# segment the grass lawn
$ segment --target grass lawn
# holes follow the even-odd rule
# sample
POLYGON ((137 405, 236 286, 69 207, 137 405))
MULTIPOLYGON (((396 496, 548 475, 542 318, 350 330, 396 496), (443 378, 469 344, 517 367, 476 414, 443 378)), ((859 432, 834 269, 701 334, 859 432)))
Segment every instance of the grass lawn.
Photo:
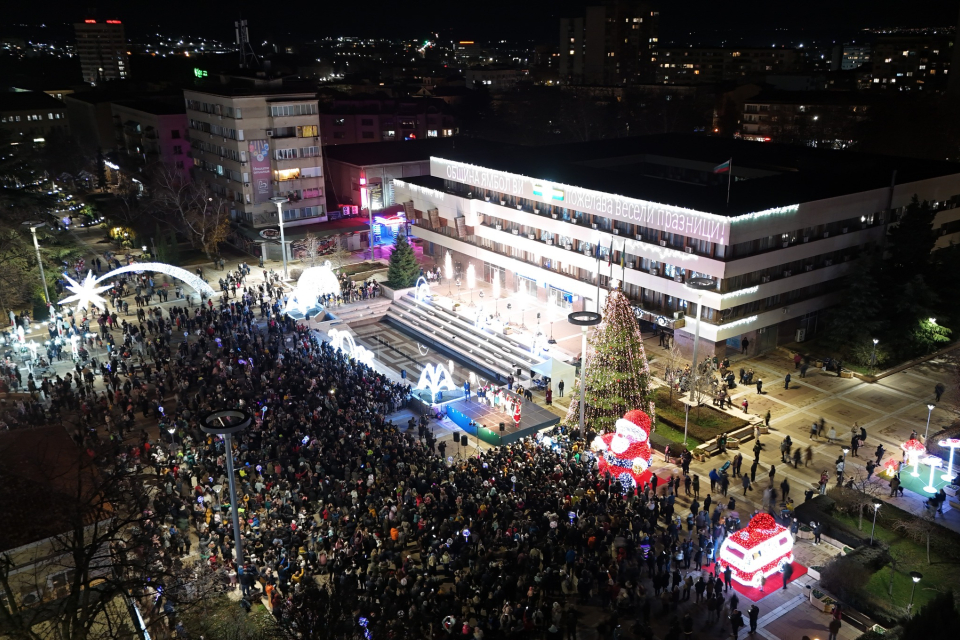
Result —
MULTIPOLYGON (((716 410, 708 405, 703 405, 698 409, 690 406, 690 424, 695 425, 703 429, 713 430, 718 433, 740 428, 748 423, 744 420, 716 410)), ((686 406, 674 394, 672 402, 670 398, 670 392, 665 387, 661 387, 654 392, 654 401, 657 407, 657 414, 676 424, 683 424, 686 411, 686 406)))
POLYGON ((360 273, 387 269, 388 267, 382 263, 378 262, 365 261, 358 263, 345 265, 340 271, 342 273, 348 276, 352 276, 360 273))
MULTIPOLYGON (((879 600, 904 609, 909 604, 913 582, 909 575, 909 571, 919 571, 923 576, 922 582, 918 583, 914 599, 914 610, 934 598, 937 592, 956 584, 957 565, 940 556, 933 548, 930 555, 931 564, 927 564, 926 548, 925 544, 906 538, 884 526, 882 520, 878 520, 874 536, 889 545, 891 555, 897 559, 896 570, 893 575, 893 596, 888 594, 891 572, 890 565, 873 574, 865 588, 867 592, 879 600)), ((834 512, 833 516, 856 529, 858 519, 834 512)), ((863 523, 863 533, 869 533, 872 522, 865 517, 863 523)))
MULTIPOLYGON (((683 444, 683 432, 677 430, 658 419, 655 433, 664 438, 677 443, 683 444)), ((688 433, 687 442, 687 449, 692 449, 703 443, 688 433)))

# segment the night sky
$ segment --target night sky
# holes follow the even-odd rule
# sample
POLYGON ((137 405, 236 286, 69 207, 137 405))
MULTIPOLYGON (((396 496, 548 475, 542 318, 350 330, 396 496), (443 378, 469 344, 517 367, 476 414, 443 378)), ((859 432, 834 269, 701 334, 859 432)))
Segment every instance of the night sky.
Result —
MULTIPOLYGON (((289 33, 298 37, 341 35, 392 37, 422 37, 434 30, 451 39, 522 38, 552 43, 557 38, 558 18, 579 13, 589 3, 583 0, 484 0, 472 2, 453 0, 367 0, 363 2, 275 2, 243 0, 226 3, 203 0, 165 0, 159 3, 142 0, 101 0, 87 5, 97 7, 97 17, 123 19, 132 34, 157 26, 182 33, 232 40, 232 21, 241 10, 250 23, 252 39, 272 33, 278 36, 289 33)), ((771 2, 767 0, 687 0, 683 2, 660 2, 662 37, 682 39, 688 32, 707 33, 715 29, 723 32, 775 34, 776 29, 849 31, 864 27, 956 26, 960 5, 959 0, 805 0, 798 2, 771 2)), ((4 24, 45 20, 70 22, 84 18, 83 4, 70 0, 49 0, 39 5, 26 2, 9 3, 4 9, 4 24)))

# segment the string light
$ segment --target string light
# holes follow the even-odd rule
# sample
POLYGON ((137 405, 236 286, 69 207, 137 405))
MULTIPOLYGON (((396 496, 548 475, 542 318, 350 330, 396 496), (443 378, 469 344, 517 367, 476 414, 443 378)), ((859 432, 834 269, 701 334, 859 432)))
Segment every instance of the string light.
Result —
MULTIPOLYGON (((588 340, 588 350, 584 355, 585 413, 585 422, 588 427, 601 433, 607 433, 613 431, 617 421, 630 411, 641 409, 649 416, 655 415, 650 390, 650 371, 637 321, 628 298, 617 288, 608 295, 603 314, 603 321, 588 340)), ((572 399, 565 421, 568 426, 579 425, 579 392, 580 378, 575 383, 572 399)))

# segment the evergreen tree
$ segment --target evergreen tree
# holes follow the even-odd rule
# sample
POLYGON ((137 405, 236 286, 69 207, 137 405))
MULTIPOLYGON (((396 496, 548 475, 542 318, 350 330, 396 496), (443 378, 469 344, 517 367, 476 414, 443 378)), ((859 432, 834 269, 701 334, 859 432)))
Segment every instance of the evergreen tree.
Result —
POLYGON ((837 347, 868 342, 872 344, 872 339, 881 337, 886 332, 888 314, 882 313, 884 296, 876 277, 878 262, 876 255, 866 255, 856 262, 854 270, 847 276, 846 289, 840 303, 829 311, 825 338, 828 343, 837 347))
POLYGON ((887 269, 889 278, 894 282, 902 282, 910 279, 917 274, 926 275, 932 251, 936 242, 936 236, 933 232, 933 224, 937 210, 926 201, 920 202, 915 194, 897 223, 890 225, 886 248, 890 256, 887 269))
MULTIPOLYGON (((637 409, 645 411, 652 417, 654 412, 650 383, 650 372, 640 331, 629 301, 618 288, 608 296, 603 315, 603 321, 588 341, 588 350, 584 357, 585 403, 585 428, 600 433, 613 431, 617 420, 623 417, 626 412, 637 409)), ((580 379, 575 382, 568 413, 565 421, 568 426, 575 427, 579 422, 580 379)))
POLYGON ((388 279, 391 287, 399 289, 415 286, 420 270, 414 251, 403 234, 397 234, 393 251, 390 258, 388 274, 388 279))

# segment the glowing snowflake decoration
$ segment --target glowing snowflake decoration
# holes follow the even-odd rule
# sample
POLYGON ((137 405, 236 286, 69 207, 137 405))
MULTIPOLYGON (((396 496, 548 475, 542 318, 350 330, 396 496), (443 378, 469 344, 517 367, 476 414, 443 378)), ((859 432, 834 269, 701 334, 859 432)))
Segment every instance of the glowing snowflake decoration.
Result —
POLYGON ((62 275, 68 282, 67 289, 74 294, 60 301, 61 306, 75 301, 77 310, 81 308, 89 310, 94 306, 98 307, 105 311, 107 310, 107 301, 99 294, 110 289, 112 285, 98 286, 98 279, 93 276, 92 271, 88 271, 87 275, 81 283, 74 280, 69 276, 65 274, 62 275))

